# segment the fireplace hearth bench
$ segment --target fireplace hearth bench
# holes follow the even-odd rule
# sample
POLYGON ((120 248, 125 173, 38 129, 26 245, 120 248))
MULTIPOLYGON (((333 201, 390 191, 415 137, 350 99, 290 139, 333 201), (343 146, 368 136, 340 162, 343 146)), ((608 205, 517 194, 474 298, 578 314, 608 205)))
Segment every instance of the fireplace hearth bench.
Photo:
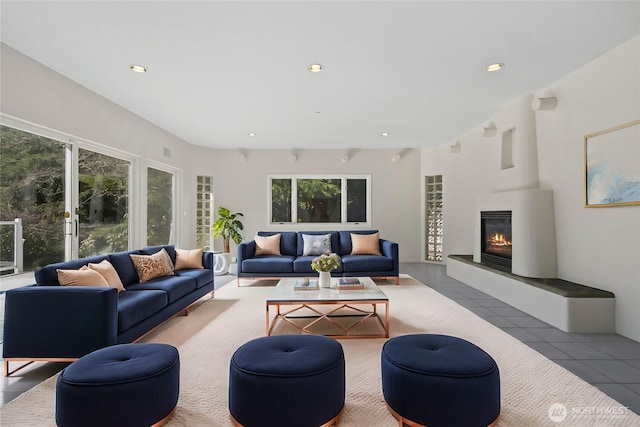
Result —
POLYGON ((615 295, 611 292, 560 279, 543 279, 522 277, 474 262, 472 255, 448 255, 447 275, 494 297, 566 332, 575 333, 606 333, 615 332, 615 295))

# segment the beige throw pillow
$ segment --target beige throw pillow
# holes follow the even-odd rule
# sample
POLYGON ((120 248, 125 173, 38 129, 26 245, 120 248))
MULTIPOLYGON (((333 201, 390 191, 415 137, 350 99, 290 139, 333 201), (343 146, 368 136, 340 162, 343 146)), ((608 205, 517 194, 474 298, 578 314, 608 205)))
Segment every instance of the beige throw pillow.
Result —
POLYGON ((281 234, 279 233, 269 236, 260 236, 256 235, 254 238, 256 245, 255 255, 280 255, 280 244, 281 234))
POLYGON ((101 274, 88 268, 87 266, 83 266, 80 270, 71 270, 57 269, 58 277, 58 282, 63 286, 96 286, 107 287, 109 286, 107 282, 101 274))
POLYGON ((164 248, 152 255, 130 255, 139 278, 140 284, 156 278, 174 275, 172 261, 164 248))
POLYGON ((380 251, 379 242, 379 233, 369 234, 368 235, 351 233, 352 248, 351 255, 382 255, 380 251))
POLYGON ((104 260, 99 263, 89 263, 88 268, 97 272, 105 279, 109 286, 118 289, 118 293, 124 291, 125 289, 121 280, 117 272, 111 263, 107 260, 104 260))
POLYGON ((175 270, 190 269, 200 269, 204 268, 202 262, 203 248, 189 250, 176 248, 176 257, 175 270))

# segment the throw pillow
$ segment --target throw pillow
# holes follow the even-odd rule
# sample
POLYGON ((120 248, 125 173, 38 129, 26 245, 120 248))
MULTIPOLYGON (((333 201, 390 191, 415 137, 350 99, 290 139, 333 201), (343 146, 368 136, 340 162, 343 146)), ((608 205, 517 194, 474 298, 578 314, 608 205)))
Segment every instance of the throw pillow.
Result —
POLYGON ((260 236, 256 235, 254 239, 256 243, 255 255, 281 255, 280 250, 280 244, 281 234, 280 233, 269 236, 260 236))
POLYGON ((109 286, 107 282, 101 274, 88 268, 87 266, 83 266, 80 270, 71 270, 57 269, 58 281, 62 286, 96 286, 107 287, 109 286))
POLYGON ((143 283, 156 278, 167 276, 174 275, 172 261, 164 248, 157 253, 150 255, 130 255, 131 258, 138 275, 140 283, 143 283))
POLYGON ((314 256, 321 255, 327 252, 332 252, 331 243, 331 234, 316 235, 312 235, 302 234, 304 246, 303 247, 303 256, 314 256))
POLYGON ((352 248, 351 255, 382 255, 380 251, 379 242, 379 233, 369 234, 357 234, 351 233, 352 248))
POLYGON ((88 268, 97 272, 105 279, 109 286, 118 289, 118 292, 124 291, 125 289, 121 280, 118 274, 112 264, 108 260, 104 260, 99 263, 89 263, 88 268))
POLYGON ((200 269, 204 268, 202 262, 203 248, 189 250, 176 248, 176 257, 175 270, 190 269, 200 269))

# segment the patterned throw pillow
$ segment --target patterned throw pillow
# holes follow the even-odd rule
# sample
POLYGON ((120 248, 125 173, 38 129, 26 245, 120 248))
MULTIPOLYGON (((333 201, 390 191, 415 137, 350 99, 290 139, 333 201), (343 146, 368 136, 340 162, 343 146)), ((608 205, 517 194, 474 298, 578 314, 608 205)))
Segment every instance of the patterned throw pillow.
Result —
POLYGON ((125 289, 121 280, 118 274, 112 264, 108 260, 104 260, 99 263, 89 263, 88 268, 99 273, 106 281, 110 287, 117 288, 119 293, 125 290, 125 289))
POLYGON ((302 234, 304 244, 303 251, 303 256, 314 256, 321 255, 327 252, 332 252, 331 243, 331 234, 316 235, 312 235, 302 234))
POLYGON ((256 235, 254 239, 256 243, 255 255, 281 255, 280 250, 280 246, 281 234, 280 233, 269 236, 262 236, 256 235))
POLYGON ((351 233, 352 247, 351 255, 382 255, 380 251, 379 238, 379 233, 369 234, 368 235, 351 233))
POLYGON ((173 268, 173 264, 166 250, 164 248, 152 255, 130 255, 139 278, 140 284, 156 278, 174 275, 173 268))
POLYGON ((176 248, 176 257, 175 270, 190 269, 200 269, 204 268, 202 262, 203 248, 189 250, 176 248))
POLYGON ((57 269, 58 277, 58 282, 63 286, 95 286, 108 287, 108 284, 101 274, 88 268, 87 266, 84 266, 78 270, 71 270, 57 269))

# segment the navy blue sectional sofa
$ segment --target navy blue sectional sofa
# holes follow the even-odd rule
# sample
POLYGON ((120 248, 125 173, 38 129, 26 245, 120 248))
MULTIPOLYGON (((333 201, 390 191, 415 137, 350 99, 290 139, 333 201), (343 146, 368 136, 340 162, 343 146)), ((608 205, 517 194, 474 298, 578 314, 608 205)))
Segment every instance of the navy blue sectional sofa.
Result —
POLYGON ((263 231, 257 232, 258 236, 270 236, 281 233, 280 244, 280 255, 255 255, 256 247, 255 240, 241 243, 238 247, 238 255, 237 259, 238 267, 238 286, 241 278, 251 279, 264 278, 299 277, 313 277, 319 275, 311 267, 311 261, 317 256, 303 256, 304 245, 303 234, 317 235, 331 234, 331 251, 338 254, 341 258, 341 266, 331 272, 332 276, 371 277, 378 277, 395 278, 395 284, 399 284, 399 260, 398 243, 379 238, 379 248, 381 255, 351 255, 352 250, 351 233, 358 234, 376 234, 377 230, 346 231, 309 231, 289 232, 263 231))
POLYGON ((206 294, 214 292, 213 253, 204 251, 202 258, 203 268, 193 268, 177 270, 171 275, 139 283, 138 274, 129 254, 151 255, 165 248, 175 266, 176 253, 174 245, 163 245, 138 250, 101 255, 45 266, 35 272, 36 284, 6 292, 3 355, 5 376, 10 375, 8 361, 71 361, 100 348, 117 344, 134 342, 163 322, 188 308, 206 294), (89 263, 98 263, 107 259, 114 267, 126 290, 121 292, 112 287, 72 286, 59 286, 57 269, 76 270, 89 263))

